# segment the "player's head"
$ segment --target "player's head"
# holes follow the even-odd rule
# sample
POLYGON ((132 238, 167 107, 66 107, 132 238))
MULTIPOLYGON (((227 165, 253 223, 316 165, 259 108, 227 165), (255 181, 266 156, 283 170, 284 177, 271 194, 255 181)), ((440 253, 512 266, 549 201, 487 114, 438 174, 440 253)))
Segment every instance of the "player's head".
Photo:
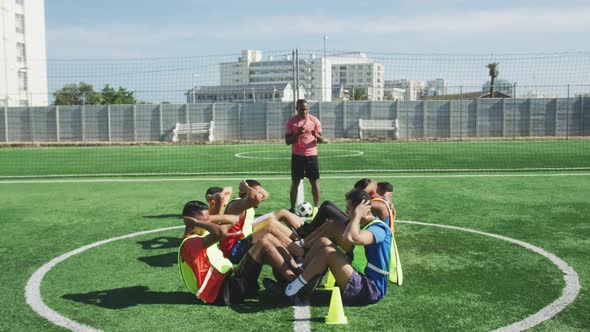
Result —
POLYGON ((354 189, 358 189, 363 190, 372 195, 376 192, 377 188, 377 183, 373 180, 369 178, 363 178, 355 183, 354 188, 354 189))
POLYGON ((221 204, 221 200, 223 191, 223 188, 219 187, 211 187, 207 189, 205 196, 206 200, 209 204, 211 214, 216 214, 220 212, 221 211, 218 211, 221 204))
POLYGON ((378 183, 377 184, 377 193, 382 196, 386 196, 386 194, 390 194, 393 193, 393 186, 391 183, 387 182, 380 182, 378 183))
POLYGON ((308 104, 306 100, 304 99, 299 99, 298 101, 297 99, 296 106, 297 114, 300 118, 304 118, 307 116, 308 112, 308 104))
MULTIPOLYGON (((244 181, 248 184, 249 187, 255 189, 257 189, 262 186, 261 185, 258 181, 252 179, 248 179, 244 181)), ((239 196, 240 198, 244 198, 247 194, 247 192, 242 189, 244 188, 240 187, 239 196)))
POLYGON ((370 201, 371 198, 369 194, 365 191, 361 189, 354 189, 347 193, 346 198, 346 212, 350 217, 354 211, 356 207, 364 201, 370 201))
POLYGON ((207 189, 205 196, 206 200, 209 201, 212 197, 215 194, 223 192, 223 188, 219 187, 211 187, 207 189))
MULTIPOLYGON (((183 217, 189 217, 194 218, 202 222, 209 222, 210 219, 209 208, 205 203, 200 201, 194 200, 195 201, 190 201, 185 204, 182 213, 183 217)), ((190 233, 194 234, 203 235, 204 229, 197 227, 195 223, 189 220, 184 219, 185 227, 185 235, 190 233)))

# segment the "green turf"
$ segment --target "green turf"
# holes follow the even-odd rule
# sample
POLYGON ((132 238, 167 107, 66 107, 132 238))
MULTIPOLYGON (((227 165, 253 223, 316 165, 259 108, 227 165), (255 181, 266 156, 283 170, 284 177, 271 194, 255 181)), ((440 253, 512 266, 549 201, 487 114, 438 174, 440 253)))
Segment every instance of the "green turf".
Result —
MULTIPOLYGON (((251 144, 247 145, 209 145, 93 147, 43 148, 0 148, 0 176, 108 174, 183 173, 226 173, 247 172, 251 173, 270 172, 288 173, 290 160, 290 149, 283 144, 272 144, 260 145, 251 144), (243 158, 236 158, 236 154, 242 154, 243 158)), ((590 140, 562 141, 437 142, 343 143, 320 145, 321 169, 332 171, 371 170, 478 169, 496 169, 590 167, 588 155, 590 140)))
MULTIPOLYGON (((465 330, 486 331, 513 323, 543 308, 560 295, 564 284, 561 271, 545 258, 514 244, 479 235, 451 230, 399 223, 397 238, 405 273, 404 287, 390 286, 385 301, 366 307, 345 307, 349 323, 345 328, 326 326, 323 320, 328 310, 329 292, 317 290, 311 300, 312 330, 423 330, 450 331, 465 330)), ((26 330, 37 331, 60 330, 34 313, 24 301, 24 286, 31 274, 46 262, 64 253, 97 241, 144 230, 181 225, 178 215, 185 201, 202 197, 206 188, 213 185, 236 185, 238 176, 228 175, 231 179, 183 178, 181 182, 169 177, 160 182, 0 183, 0 217, 3 230, 0 241, 2 312, 0 331, 26 330)), ((398 219, 453 225, 501 235, 528 242, 560 257, 578 272, 582 289, 576 301, 555 317, 533 329, 540 331, 584 331, 590 329, 590 298, 587 286, 590 281, 590 174, 569 171, 580 176, 557 176, 557 172, 507 173, 454 173, 449 177, 443 173, 371 173, 372 178, 394 182, 398 219)), ((59 264, 47 274, 41 288, 45 302, 61 314, 84 324, 107 331, 172 330, 293 330, 293 308, 261 291, 261 299, 228 308, 195 304, 191 295, 186 292, 177 273, 175 249, 181 230, 171 230, 113 242, 89 250, 59 264)), ((342 206, 344 192, 363 174, 333 173, 322 180, 322 196, 342 206)), ((271 193, 271 198, 260 207, 259 214, 287 205, 289 180, 284 176, 267 176, 261 182, 271 193)), ((563 158, 573 161, 569 166, 581 166, 590 159, 588 152, 564 147, 563 158)), ((374 144, 364 148, 366 160, 378 159, 377 151, 384 144, 374 144)), ((25 161, 32 149, 0 150, 17 156, 21 152, 25 161)), ((354 169, 360 165, 341 158, 342 168, 354 169)), ((469 156, 455 156, 459 159, 480 160, 471 151, 469 156)), ((152 156, 158 159, 161 147, 153 147, 152 156)), ((39 156, 36 161, 39 165, 52 164, 39 156)), ((503 163, 502 168, 516 168, 515 164, 503 163)), ((259 150, 271 149, 275 146, 262 146, 259 150)), ((526 166, 539 164, 535 159, 526 166)), ((552 159, 547 165, 559 165, 552 159)), ((46 169, 49 174, 57 164, 46 169)), ((219 152, 230 157, 232 152, 219 152)))

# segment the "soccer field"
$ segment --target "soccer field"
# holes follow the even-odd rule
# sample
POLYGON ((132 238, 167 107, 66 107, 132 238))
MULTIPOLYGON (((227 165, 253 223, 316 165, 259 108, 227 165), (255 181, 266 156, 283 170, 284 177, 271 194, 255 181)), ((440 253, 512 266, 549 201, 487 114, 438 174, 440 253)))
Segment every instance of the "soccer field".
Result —
POLYGON ((322 200, 328 199, 343 207, 343 195, 359 178, 368 177, 395 184, 394 200, 398 212, 397 241, 405 275, 403 287, 390 284, 385 300, 367 307, 344 307, 349 324, 343 327, 326 325, 330 291, 317 289, 308 306, 294 308, 261 290, 260 299, 229 307, 216 307, 198 304, 186 290, 177 272, 176 251, 181 233, 180 212, 185 201, 203 198, 205 189, 211 186, 234 186, 243 178, 257 178, 272 196, 257 209, 257 214, 288 207, 289 173, 289 149, 283 144, 251 145, 211 145, 0 149, 0 216, 3 229, 0 248, 2 296, 0 330, 52 331, 62 329, 42 316, 106 331, 185 330, 291 331, 296 330, 365 330, 488 331, 527 321, 537 331, 590 331, 590 141, 586 141, 339 143, 320 146, 322 200), (54 265, 50 262, 63 254, 70 254, 54 265), (555 264, 555 257, 566 264, 566 268, 555 264), (567 299, 548 308, 557 299, 567 299), (433 227, 447 225, 455 228, 433 227))

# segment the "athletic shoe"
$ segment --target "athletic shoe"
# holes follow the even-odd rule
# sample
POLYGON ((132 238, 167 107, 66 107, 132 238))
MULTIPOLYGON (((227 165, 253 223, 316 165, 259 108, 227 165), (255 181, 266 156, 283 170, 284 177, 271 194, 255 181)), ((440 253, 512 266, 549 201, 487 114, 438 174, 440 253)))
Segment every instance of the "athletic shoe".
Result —
POLYGON ((277 296, 277 297, 286 299, 290 302, 288 303, 294 304, 298 301, 298 297, 297 294, 295 294, 291 296, 286 296, 285 293, 285 289, 286 285, 273 280, 269 278, 264 278, 262 282, 267 291, 273 295, 277 296))
POLYGON ((299 294, 303 297, 307 299, 311 297, 313 290, 318 286, 322 279, 324 275, 325 274, 319 274, 311 279, 306 285, 304 285, 298 293, 299 294))
POLYGON ((318 208, 316 207, 313 208, 312 217, 311 217, 312 219, 315 218, 318 212, 318 208))

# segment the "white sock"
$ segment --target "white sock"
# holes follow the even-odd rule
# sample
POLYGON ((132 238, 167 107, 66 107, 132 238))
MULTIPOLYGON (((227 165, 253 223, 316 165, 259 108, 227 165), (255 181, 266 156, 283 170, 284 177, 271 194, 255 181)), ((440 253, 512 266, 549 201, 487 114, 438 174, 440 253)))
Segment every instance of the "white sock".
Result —
POLYGON ((288 284, 285 290, 285 295, 290 296, 291 296, 297 293, 303 286, 307 284, 307 282, 300 274, 294 281, 288 284))

